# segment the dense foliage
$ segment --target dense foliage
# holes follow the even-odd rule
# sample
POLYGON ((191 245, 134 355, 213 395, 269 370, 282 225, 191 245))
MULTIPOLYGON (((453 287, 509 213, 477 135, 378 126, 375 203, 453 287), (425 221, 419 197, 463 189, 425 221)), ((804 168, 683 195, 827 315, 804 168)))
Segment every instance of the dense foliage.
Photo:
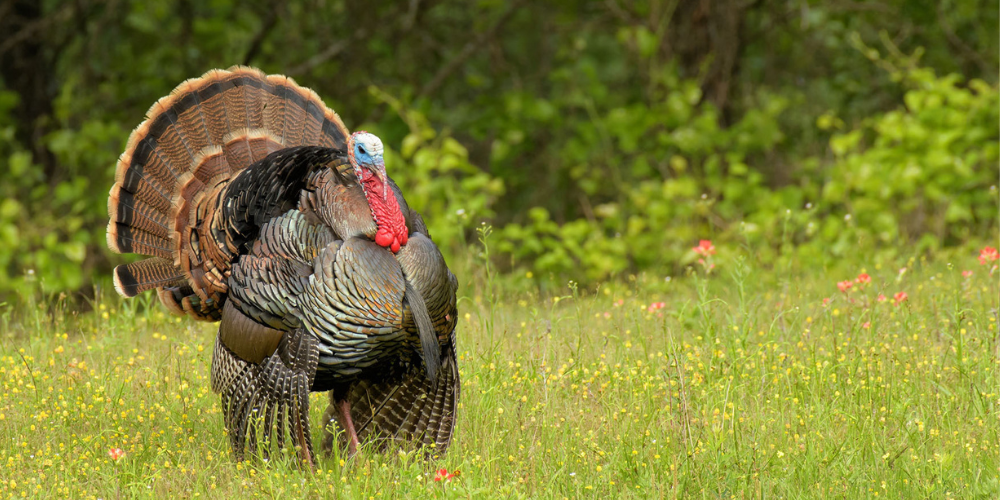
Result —
POLYGON ((121 260, 104 249, 105 203, 117 155, 148 106, 183 80, 213 68, 247 63, 292 76, 324 97, 350 127, 379 132, 390 149, 389 168, 414 206, 426 213, 433 235, 451 256, 462 250, 483 222, 495 225, 501 269, 531 271, 539 279, 597 280, 626 270, 676 272, 696 259, 690 248, 701 238, 754 244, 763 263, 775 261, 786 247, 830 259, 860 249, 892 254, 902 247, 929 249, 996 237, 998 157, 997 10, 987 2, 940 2, 934 7, 918 0, 848 1, 591 2, 392 2, 371 6, 339 1, 26 1, 16 0, 0 9, 0 53, 0 294, 25 280, 41 279, 48 290, 83 289, 121 260))

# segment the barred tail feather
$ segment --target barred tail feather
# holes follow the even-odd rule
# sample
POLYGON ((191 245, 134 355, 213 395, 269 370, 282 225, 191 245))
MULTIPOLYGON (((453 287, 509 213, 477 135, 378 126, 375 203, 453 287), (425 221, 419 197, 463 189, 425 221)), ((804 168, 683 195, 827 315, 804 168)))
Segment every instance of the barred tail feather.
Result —
POLYGON ((144 291, 160 287, 182 284, 184 276, 181 270, 177 268, 169 261, 162 258, 155 257, 129 264, 117 266, 114 272, 114 285, 117 292, 124 297, 133 297, 144 291))

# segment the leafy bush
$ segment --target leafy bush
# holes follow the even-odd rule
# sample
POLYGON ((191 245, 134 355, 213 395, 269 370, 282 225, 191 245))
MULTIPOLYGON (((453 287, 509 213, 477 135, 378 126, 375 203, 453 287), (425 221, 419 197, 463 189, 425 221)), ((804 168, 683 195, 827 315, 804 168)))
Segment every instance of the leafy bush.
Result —
MULTIPOLYGON (((868 56, 906 89, 901 107, 866 119, 855 128, 834 133, 829 142, 829 156, 804 158, 786 186, 765 186, 766 153, 784 140, 778 122, 788 103, 777 96, 761 95, 757 106, 728 128, 721 127, 716 109, 700 101, 695 84, 670 79, 662 98, 649 106, 637 105, 594 111, 594 119, 571 125, 580 139, 567 141, 559 155, 585 192, 606 199, 585 216, 558 225, 544 207, 530 208, 526 222, 509 224, 500 231, 500 250, 510 255, 513 265, 526 267, 542 275, 599 280, 628 269, 659 269, 671 272, 695 259, 689 248, 700 238, 709 237, 752 244, 762 262, 773 261, 789 243, 805 253, 834 257, 858 250, 895 252, 898 247, 918 242, 917 251, 960 243, 997 231, 998 109, 1000 98, 997 87, 976 79, 963 86, 959 75, 939 76, 917 65, 918 56, 882 58, 878 52, 862 46, 868 56), (620 178, 604 178, 605 170, 585 167, 593 163, 621 166, 620 178)), ((844 123, 828 113, 817 120, 818 129, 843 130, 844 123)), ((556 116, 570 111, 555 109, 556 116)))
POLYGON ((54 291, 80 288, 90 281, 93 270, 104 260, 107 190, 114 163, 126 133, 116 125, 94 120, 85 122, 78 129, 64 128, 46 136, 44 141, 69 176, 49 178, 41 167, 32 163, 31 154, 18 148, 13 140, 14 128, 8 111, 16 104, 16 94, 0 92, 0 169, 10 173, 0 185, 0 236, 0 292, 13 290, 25 281, 40 281, 43 290, 54 291))
MULTIPOLYGON (((552 221, 547 210, 538 206, 530 210, 528 223, 511 223, 502 229, 500 249, 511 254, 515 262, 532 265, 541 273, 565 274, 580 269, 584 274, 580 278, 600 279, 631 268, 668 267, 687 255, 691 241, 720 230, 719 220, 737 220, 747 211, 756 211, 767 190, 759 173, 749 169, 745 162, 748 156, 766 150, 782 137, 771 127, 760 127, 758 121, 773 126, 773 119, 783 107, 779 100, 762 112, 749 114, 736 126, 726 129, 720 127, 714 110, 710 105, 696 107, 699 98, 695 95, 687 99, 670 99, 677 94, 671 94, 664 102, 649 109, 637 107, 628 111, 628 121, 646 122, 659 129, 655 134, 641 133, 635 138, 626 133, 633 123, 619 123, 616 143, 624 146, 614 151, 610 164, 645 164, 648 157, 664 157, 665 171, 652 175, 636 176, 632 186, 623 185, 617 199, 593 207, 592 219, 580 218, 560 226, 552 221), (656 118, 671 115, 667 108, 679 109, 689 121, 675 124, 656 123, 656 118)), ((620 109, 610 111, 608 121, 625 122, 624 113, 620 109)))
POLYGON ((922 248, 962 242, 977 235, 984 235, 997 228, 997 204, 998 154, 1000 150, 1000 95, 996 87, 976 79, 963 86, 960 75, 936 76, 931 69, 917 67, 915 59, 883 60, 877 51, 869 51, 869 57, 889 70, 893 78, 908 88, 904 96, 904 106, 866 120, 860 127, 834 136, 829 143, 835 159, 828 168, 822 194, 823 202, 830 205, 830 218, 823 232, 838 252, 848 251, 856 240, 872 240, 882 243, 919 240, 922 248), (845 214, 852 217, 844 222, 845 214))

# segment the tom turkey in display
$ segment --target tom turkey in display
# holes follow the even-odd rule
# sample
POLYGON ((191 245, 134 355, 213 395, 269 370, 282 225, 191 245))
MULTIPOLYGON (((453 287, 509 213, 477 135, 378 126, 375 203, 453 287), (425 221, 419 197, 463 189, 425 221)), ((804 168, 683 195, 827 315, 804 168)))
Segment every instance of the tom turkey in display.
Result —
POLYGON ((384 168, 382 143, 366 132, 349 133, 337 115, 314 94, 288 78, 236 66, 186 81, 151 107, 144 122, 131 134, 109 195, 108 245, 114 252, 143 254, 150 258, 115 268, 115 288, 127 298, 153 288, 167 309, 202 320, 220 321, 211 368, 212 388, 221 395, 224 418, 235 456, 242 460, 246 449, 267 455, 270 441, 285 445, 285 429, 303 461, 315 464, 309 421, 309 391, 330 391, 330 404, 323 417, 324 449, 333 447, 332 421, 342 430, 340 443, 353 454, 360 443, 371 441, 379 447, 392 443, 430 447, 433 454, 444 454, 451 439, 460 387, 455 344, 457 282, 432 240, 420 215, 411 209, 384 168))

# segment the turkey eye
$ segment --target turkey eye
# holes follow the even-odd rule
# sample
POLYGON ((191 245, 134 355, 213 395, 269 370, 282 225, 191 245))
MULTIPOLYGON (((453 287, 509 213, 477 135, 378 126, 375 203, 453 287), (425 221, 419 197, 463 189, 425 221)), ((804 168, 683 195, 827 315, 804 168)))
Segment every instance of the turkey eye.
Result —
POLYGON ((362 146, 358 146, 359 152, 362 154, 367 154, 367 153, 364 147, 362 146))

